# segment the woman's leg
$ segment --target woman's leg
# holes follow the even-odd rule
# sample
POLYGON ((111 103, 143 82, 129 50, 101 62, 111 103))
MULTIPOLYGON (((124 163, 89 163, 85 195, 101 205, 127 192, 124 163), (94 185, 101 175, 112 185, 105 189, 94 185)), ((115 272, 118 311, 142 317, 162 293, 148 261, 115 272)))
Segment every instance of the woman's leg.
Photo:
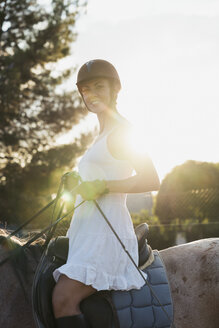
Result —
POLYGON ((90 295, 96 292, 96 291, 92 286, 88 286, 78 281, 69 278, 65 275, 61 275, 54 289, 52 298, 53 308, 55 318, 57 318, 77 315, 81 313, 79 305, 81 301, 90 295))

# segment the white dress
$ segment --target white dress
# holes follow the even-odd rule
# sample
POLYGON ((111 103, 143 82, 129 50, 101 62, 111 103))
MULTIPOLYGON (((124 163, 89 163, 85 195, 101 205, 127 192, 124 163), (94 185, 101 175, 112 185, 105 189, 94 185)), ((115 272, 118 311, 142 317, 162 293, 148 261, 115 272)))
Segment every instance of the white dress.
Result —
MULTIPOLYGON (((61 273, 71 278, 77 280, 87 285, 91 285, 97 290, 121 290, 138 289, 143 286, 144 281, 104 219, 96 207, 93 201, 87 201, 75 210, 67 235, 69 238, 69 251, 66 264, 53 271, 53 275, 56 283, 61 273)), ((91 181, 96 179, 115 180, 125 179, 132 176, 133 169, 127 160, 116 160, 110 153, 107 147, 107 137, 111 131, 109 133, 94 143, 81 159, 78 167, 80 175, 83 181, 91 181)), ((136 263, 138 263, 138 247, 137 240, 130 215, 126 205, 126 194, 118 193, 109 193, 98 198, 97 202, 119 236, 130 254, 136 263)), ((76 206, 83 200, 79 194, 76 200, 76 206)), ((143 273, 146 279, 147 275, 143 273)))

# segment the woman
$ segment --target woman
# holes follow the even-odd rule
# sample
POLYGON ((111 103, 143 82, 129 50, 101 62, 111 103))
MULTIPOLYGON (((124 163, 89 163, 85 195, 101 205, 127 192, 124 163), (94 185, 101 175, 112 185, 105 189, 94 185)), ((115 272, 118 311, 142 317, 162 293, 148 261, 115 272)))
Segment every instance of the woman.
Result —
POLYGON ((79 305, 82 300, 98 290, 121 290, 138 289, 143 286, 144 281, 135 268, 97 209, 92 199, 96 199, 101 208, 109 220, 134 260, 138 264, 138 246, 130 215, 126 206, 126 193, 137 193, 158 190, 159 186, 159 179, 151 160, 145 155, 140 155, 132 150, 128 141, 130 133, 130 124, 117 112, 116 105, 117 96, 121 86, 120 80, 117 72, 113 65, 106 61, 97 59, 88 62, 80 68, 77 79, 77 87, 88 110, 96 114, 98 118, 100 127, 99 135, 95 142, 82 158, 79 164, 79 173, 83 181, 77 188, 77 204, 84 199, 89 200, 76 209, 67 234, 69 238, 69 251, 67 263, 56 270, 53 275, 57 283, 53 293, 53 308, 58 328, 65 327, 87 327, 84 317, 81 313, 79 305), (137 175, 132 175, 134 169, 137 175))

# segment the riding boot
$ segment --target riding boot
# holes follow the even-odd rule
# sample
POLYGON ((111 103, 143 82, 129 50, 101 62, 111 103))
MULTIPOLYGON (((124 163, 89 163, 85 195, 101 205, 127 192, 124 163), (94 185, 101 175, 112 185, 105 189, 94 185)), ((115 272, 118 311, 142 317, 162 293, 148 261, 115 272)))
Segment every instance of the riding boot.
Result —
POLYGON ((55 319, 56 325, 57 328, 90 328, 90 327, 83 314, 78 314, 80 315, 68 316, 62 317, 55 319))

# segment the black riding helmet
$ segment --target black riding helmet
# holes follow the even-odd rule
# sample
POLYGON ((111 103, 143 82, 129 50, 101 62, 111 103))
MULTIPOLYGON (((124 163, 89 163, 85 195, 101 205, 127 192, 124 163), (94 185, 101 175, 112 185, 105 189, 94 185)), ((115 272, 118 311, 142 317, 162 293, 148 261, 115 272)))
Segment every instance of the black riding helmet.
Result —
POLYGON ((107 61, 99 59, 94 59, 96 60, 91 60, 85 63, 80 69, 78 73, 77 79, 77 83, 76 84, 80 92, 80 87, 83 82, 99 77, 106 78, 112 80, 116 86, 117 90, 117 92, 119 92, 121 88, 121 84, 119 76, 115 68, 112 64, 107 61))

